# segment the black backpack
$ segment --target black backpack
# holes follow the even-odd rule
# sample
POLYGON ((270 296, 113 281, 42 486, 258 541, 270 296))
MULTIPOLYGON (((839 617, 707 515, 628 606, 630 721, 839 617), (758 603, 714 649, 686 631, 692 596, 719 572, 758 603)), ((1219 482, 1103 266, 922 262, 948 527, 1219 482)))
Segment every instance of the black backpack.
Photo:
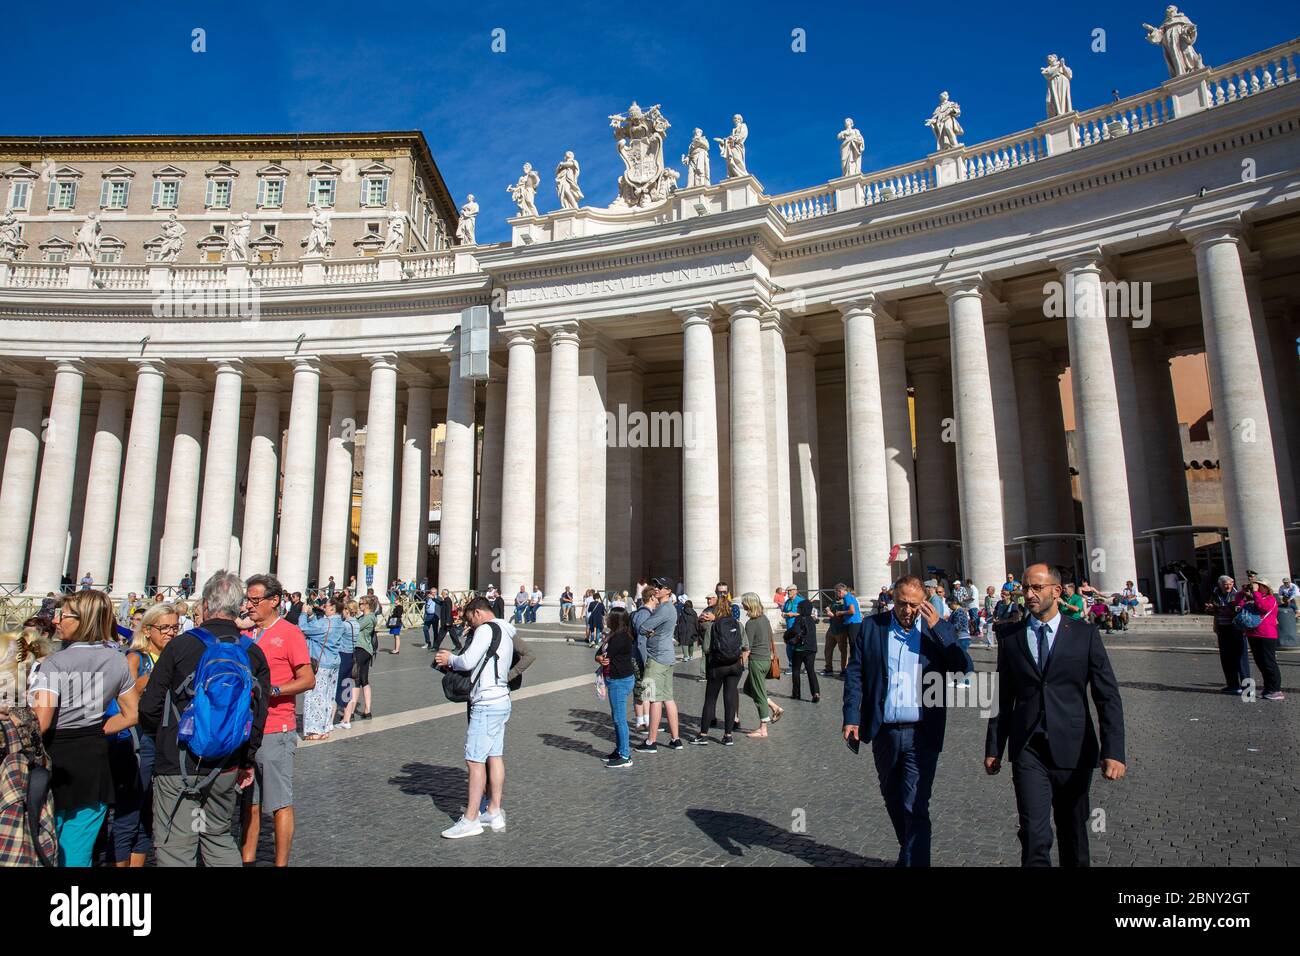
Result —
POLYGON ((797 650, 815 653, 817 649, 816 623, 812 618, 801 615, 795 619, 794 629, 795 637, 793 643, 797 650))
MULTIPOLYGON (((501 639, 501 630, 496 621, 488 622, 493 635, 488 648, 478 667, 472 672, 449 670, 442 676, 442 689, 448 701, 456 703, 468 702, 488 660, 492 660, 495 675, 499 677, 499 666, 498 651, 501 639)), ((508 689, 513 692, 522 686, 522 673, 508 682, 508 689)), ((511 668, 519 661, 519 652, 515 650, 512 656, 511 668)), ((437 667, 435 662, 432 667, 437 667)))
POLYGON ((727 666, 735 664, 741 659, 742 645, 739 623, 729 615, 715 620, 710 641, 709 657, 711 666, 727 666))

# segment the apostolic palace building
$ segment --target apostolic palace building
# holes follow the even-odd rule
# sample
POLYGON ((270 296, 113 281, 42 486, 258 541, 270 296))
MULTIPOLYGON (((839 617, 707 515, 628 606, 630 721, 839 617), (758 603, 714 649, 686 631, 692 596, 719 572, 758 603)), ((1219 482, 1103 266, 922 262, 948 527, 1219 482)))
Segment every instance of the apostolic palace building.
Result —
MULTIPOLYGON (((1226 560, 1241 580, 1249 567, 1278 585, 1299 545, 1300 383, 1296 344, 1300 275, 1300 88, 1295 40, 1225 65, 1204 64, 1180 13, 1152 32, 1152 90, 1094 108, 1074 108, 1068 66, 1052 57, 1043 69, 1048 118, 994 141, 966 144, 959 105, 944 93, 929 121, 935 151, 905 166, 862 171, 862 137, 847 120, 839 136, 839 177, 796 192, 770 196, 747 164, 744 118, 722 137, 675 128, 657 107, 632 105, 608 119, 625 171, 616 183, 583 181, 571 153, 559 164, 552 208, 548 161, 509 187, 518 209, 508 243, 476 244, 477 205, 461 183, 453 200, 421 132, 0 138, 0 589, 39 596, 87 574, 118 596, 224 568, 276 573, 291 590, 315 584, 423 579, 454 591, 541 585, 552 608, 563 588, 627 588, 650 573, 672 576, 698 599, 719 581, 769 597, 780 583, 819 588, 844 580, 869 597, 904 569, 935 565, 984 589, 1037 558, 1072 569, 1106 592, 1136 580, 1149 593, 1164 562, 1193 559, 1193 526, 1169 360, 1204 352, 1221 470, 1226 560), (1081 515, 1076 511, 1059 381, 1070 370, 1081 515), (431 503, 436 435, 446 435, 431 503)), ((827 131, 827 172, 834 169, 838 116, 827 131)))

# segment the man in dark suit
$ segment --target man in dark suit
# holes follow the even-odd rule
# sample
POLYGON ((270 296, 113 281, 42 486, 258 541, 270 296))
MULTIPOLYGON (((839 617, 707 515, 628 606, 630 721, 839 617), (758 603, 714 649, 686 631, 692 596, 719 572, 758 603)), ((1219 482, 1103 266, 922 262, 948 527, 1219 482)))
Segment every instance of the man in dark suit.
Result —
POLYGON ((946 722, 944 699, 948 672, 968 673, 974 668, 968 653, 957 643, 958 635, 927 600, 921 579, 909 575, 897 581, 893 590, 893 610, 872 615, 852 637, 843 701, 843 737, 856 752, 858 740, 870 741, 883 797, 900 846, 897 866, 929 866, 930 860, 931 826, 928 807, 946 722))
POLYGON ((1123 713, 1118 686, 1097 626, 1065 617, 1058 609, 1062 587, 1060 575, 1043 563, 1026 569, 1024 584, 1028 618, 998 625, 998 710, 987 725, 985 768, 990 775, 1000 772, 1002 754, 1009 741, 1022 849, 1022 866, 1050 866, 1053 817, 1059 842, 1060 866, 1089 866, 1087 828, 1091 776, 1099 761, 1104 780, 1119 780, 1125 773, 1123 713), (1097 707, 1101 734, 1098 742, 1085 691, 1089 690, 1097 707))

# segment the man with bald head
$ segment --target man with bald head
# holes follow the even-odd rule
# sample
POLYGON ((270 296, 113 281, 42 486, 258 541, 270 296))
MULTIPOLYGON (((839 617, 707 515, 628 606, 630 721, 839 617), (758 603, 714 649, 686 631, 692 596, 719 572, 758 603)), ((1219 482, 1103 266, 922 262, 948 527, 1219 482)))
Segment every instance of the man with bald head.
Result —
POLYGON ((1049 866, 1055 818, 1061 867, 1089 866, 1087 823, 1090 810, 1089 791, 1093 771, 1099 764, 1105 780, 1119 780, 1125 773, 1123 712, 1118 686, 1098 628, 1084 619, 1072 619, 1059 611, 1062 587, 1059 573, 1043 563, 1026 568, 1023 585, 1028 616, 1022 620, 995 625, 998 641, 998 709, 987 724, 985 768, 989 775, 998 773, 1009 742, 1024 867, 1049 866), (1089 691, 1097 707, 1100 729, 1099 743, 1086 697, 1089 691))
POLYGON ((915 575, 898 579, 893 590, 893 609, 868 617, 851 637, 851 652, 845 675, 843 706, 843 738, 856 753, 858 740, 871 741, 881 791, 900 846, 897 866, 928 866, 930 862, 931 826, 928 807, 946 723, 945 694, 948 673, 967 673, 974 669, 969 655, 958 643, 959 636, 927 600, 924 584, 915 575))

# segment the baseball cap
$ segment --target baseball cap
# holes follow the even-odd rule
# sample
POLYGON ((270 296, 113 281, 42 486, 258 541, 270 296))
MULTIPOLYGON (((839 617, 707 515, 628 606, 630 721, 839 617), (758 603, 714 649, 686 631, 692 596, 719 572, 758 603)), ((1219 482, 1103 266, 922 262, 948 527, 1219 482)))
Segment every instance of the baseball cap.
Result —
POLYGON ((673 584, 672 580, 666 577, 655 577, 650 579, 649 584, 656 589, 664 589, 673 590, 673 584))

